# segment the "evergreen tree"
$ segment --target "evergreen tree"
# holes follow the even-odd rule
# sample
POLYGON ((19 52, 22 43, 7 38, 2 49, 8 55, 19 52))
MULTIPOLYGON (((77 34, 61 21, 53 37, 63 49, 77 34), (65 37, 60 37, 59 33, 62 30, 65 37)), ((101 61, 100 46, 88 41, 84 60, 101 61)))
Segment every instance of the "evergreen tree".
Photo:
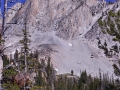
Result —
POLYGON ((75 71, 71 70, 71 74, 73 77, 74 72, 75 71))
POLYGON ((107 46, 106 39, 104 43, 105 49, 107 46))
POLYGON ((25 71, 26 73, 28 69, 27 62, 28 62, 27 59, 29 51, 29 47, 28 46, 30 42, 29 37, 30 37, 26 29, 21 30, 23 31, 23 37, 21 41, 20 39, 20 43, 21 43, 23 47, 21 48, 23 53, 24 53, 24 57, 25 67, 25 71))
POLYGON ((101 42, 99 38, 98 43, 98 48, 101 48, 101 42))
POLYGON ((83 71, 80 78, 82 81, 82 83, 86 83, 87 79, 87 74, 85 70, 84 73, 83 71))
POLYGON ((14 55, 14 60, 17 61, 18 61, 19 57, 19 54, 17 48, 14 55))
POLYGON ((10 64, 9 60, 6 55, 3 55, 2 57, 3 63, 3 67, 5 67, 9 64, 10 64))
POLYGON ((120 70, 116 64, 113 64, 114 72, 118 77, 120 74, 120 70))
POLYGON ((100 90, 101 90, 102 82, 101 70, 100 68, 99 70, 99 76, 100 86, 100 90))

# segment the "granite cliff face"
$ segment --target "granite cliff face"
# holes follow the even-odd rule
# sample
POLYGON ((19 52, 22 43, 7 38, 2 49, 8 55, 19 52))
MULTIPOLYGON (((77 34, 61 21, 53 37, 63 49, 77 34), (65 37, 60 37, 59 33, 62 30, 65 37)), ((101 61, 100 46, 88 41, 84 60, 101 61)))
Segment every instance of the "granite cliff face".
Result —
POLYGON ((9 23, 11 20, 20 9, 22 6, 22 4, 21 3, 17 3, 11 7, 12 8, 8 10, 6 14, 6 20, 7 18, 6 22, 9 23))
POLYGON ((12 23, 16 22, 18 24, 7 25, 7 27, 9 27, 5 33, 5 35, 6 41, 4 46, 9 47, 5 52, 6 54, 10 54, 15 52, 16 48, 20 50, 19 40, 22 38, 22 29, 24 29, 24 23, 27 22, 27 30, 31 36, 31 41, 30 48, 33 50, 37 49, 38 51, 39 49, 39 59, 44 58, 50 56, 54 67, 58 72, 58 74, 61 73, 67 73, 73 70, 75 74, 79 75, 80 70, 85 70, 92 75, 95 76, 99 73, 99 69, 101 69, 102 73, 107 73, 111 75, 113 74, 113 68, 112 66, 113 62, 108 59, 103 53, 103 51, 98 49, 97 42, 92 41, 87 38, 84 37, 89 31, 95 23, 102 15, 102 13, 106 11, 108 9, 112 9, 110 8, 116 4, 110 5, 106 5, 106 4, 102 2, 98 2, 95 0, 27 0, 25 4, 22 7, 16 14, 9 22, 12 23))

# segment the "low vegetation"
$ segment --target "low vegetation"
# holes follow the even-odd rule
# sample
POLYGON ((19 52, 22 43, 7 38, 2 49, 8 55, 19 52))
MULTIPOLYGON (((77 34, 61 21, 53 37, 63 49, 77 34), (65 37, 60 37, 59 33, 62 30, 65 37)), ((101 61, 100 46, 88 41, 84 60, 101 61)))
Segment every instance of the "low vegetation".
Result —
POLYGON ((111 9, 108 13, 107 17, 103 20, 102 21, 102 16, 99 20, 98 18, 98 23, 101 29, 103 34, 108 34, 112 36, 113 36, 113 41, 117 41, 120 42, 120 10, 116 13, 112 10, 111 9))

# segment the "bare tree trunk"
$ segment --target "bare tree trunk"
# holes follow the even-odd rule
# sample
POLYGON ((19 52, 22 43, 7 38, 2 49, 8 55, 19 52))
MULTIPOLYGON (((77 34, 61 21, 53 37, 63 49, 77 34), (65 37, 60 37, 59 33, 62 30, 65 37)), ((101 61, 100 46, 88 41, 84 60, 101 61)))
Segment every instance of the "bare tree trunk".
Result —
MULTIPOLYGON (((27 25, 26 27, 27 23, 27 16, 26 14, 25 21, 25 42, 24 40, 25 44, 25 48, 27 45, 27 30, 26 32, 27 28, 27 25)), ((26 58, 27 54, 27 50, 26 47, 24 51, 26 52, 24 52, 25 56, 24 60, 25 58, 25 72, 27 72, 27 62, 26 58)))
MULTIPOLYGON (((3 10, 2 17, 3 15, 2 24, 2 28, 0 32, 0 41, 4 40, 4 33, 7 29, 8 28, 10 27, 6 27, 7 22, 6 21, 6 15, 8 3, 9 2, 11 1, 12 2, 15 0, 2 0, 4 1, 3 6, 3 10)), ((0 42, 1 43, 0 48, 0 54, 2 55, 4 51, 6 48, 4 46, 4 42, 0 42), (4 50, 4 48, 5 48, 5 49, 4 50)))
POLYGON ((24 53, 25 55, 25 59, 24 57, 25 61, 25 74, 27 71, 27 63, 26 56, 26 52, 24 53))
POLYGON ((7 5, 7 0, 4 0, 4 4, 3 15, 2 25, 1 36, 2 38, 4 36, 4 32, 6 23, 5 20, 6 22, 6 17, 7 5))
POLYGON ((1 36, 1 37, 5 34, 3 33, 5 26, 5 18, 6 6, 5 7, 6 3, 6 0, 4 0, 4 4, 3 15, 2 25, 1 36))

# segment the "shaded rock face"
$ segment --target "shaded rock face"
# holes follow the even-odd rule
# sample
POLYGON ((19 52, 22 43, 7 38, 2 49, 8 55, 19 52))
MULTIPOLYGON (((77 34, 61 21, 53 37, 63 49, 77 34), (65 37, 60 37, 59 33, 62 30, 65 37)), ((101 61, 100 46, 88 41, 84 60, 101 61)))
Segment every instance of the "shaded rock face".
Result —
MULTIPOLYGON (((96 73, 99 73, 99 68, 101 69, 102 73, 106 73, 107 71, 112 75, 113 73, 112 62, 109 62, 108 58, 105 57, 102 51, 99 51, 98 47, 97 47, 96 43, 94 43, 85 38, 84 37, 84 33, 85 34, 89 31, 93 24, 95 19, 95 20, 99 18, 100 17, 96 17, 92 16, 91 7, 92 7, 99 4, 94 0, 27 0, 25 4, 23 6, 16 14, 12 19, 10 22, 17 22, 17 24, 15 24, 11 25, 5 33, 6 40, 5 45, 7 48, 5 53, 9 54, 15 52, 16 48, 20 50, 19 41, 22 37, 22 31, 25 27, 25 21, 27 24, 27 30, 31 36, 31 43, 30 48, 33 50, 37 49, 38 51, 39 49, 39 59, 44 58, 50 56, 53 64, 54 68, 58 70, 58 74, 61 73, 67 73, 73 70, 75 74, 79 75, 80 70, 84 70, 88 71, 92 75, 96 76, 96 73), (93 57, 95 58, 91 58, 91 54, 93 57)), ((9 26, 8 24, 7 27, 9 26)))

